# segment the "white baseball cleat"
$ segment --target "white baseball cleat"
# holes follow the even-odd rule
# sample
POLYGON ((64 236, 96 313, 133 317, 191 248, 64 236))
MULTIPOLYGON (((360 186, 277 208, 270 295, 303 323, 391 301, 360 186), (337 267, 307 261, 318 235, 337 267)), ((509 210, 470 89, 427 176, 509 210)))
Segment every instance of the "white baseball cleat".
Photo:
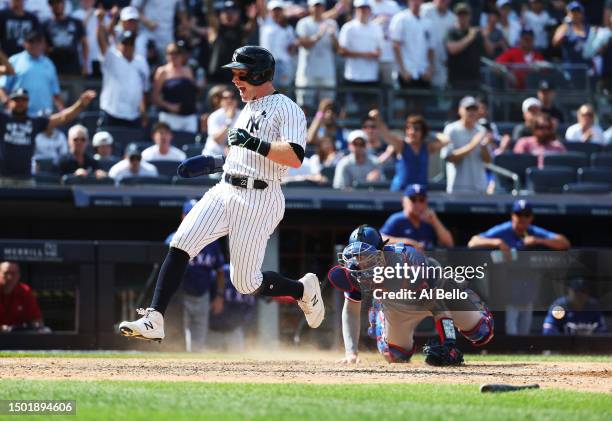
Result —
POLYGON ((158 311, 152 308, 144 309, 140 308, 136 310, 138 314, 144 316, 133 322, 127 321, 123 321, 119 326, 120 333, 124 336, 161 342, 164 337, 164 324, 163 315, 158 311))
POLYGON ((304 313, 309 326, 312 328, 317 328, 323 321, 325 313, 324 305, 321 293, 319 281, 316 275, 312 273, 308 273, 298 281, 304 284, 304 293, 302 299, 296 301, 304 313))

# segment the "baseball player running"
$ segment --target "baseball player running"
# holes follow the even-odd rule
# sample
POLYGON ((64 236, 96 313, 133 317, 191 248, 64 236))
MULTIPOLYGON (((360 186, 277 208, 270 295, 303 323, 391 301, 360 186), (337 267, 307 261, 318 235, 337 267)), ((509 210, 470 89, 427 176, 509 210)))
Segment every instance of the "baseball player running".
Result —
MULTIPOLYGON (((433 316, 439 337, 431 340, 423 349, 428 365, 457 365, 463 362, 462 352, 456 347, 455 322, 461 334, 476 346, 483 346, 493 338, 493 318, 485 305, 474 292, 466 288, 468 299, 452 304, 453 310, 448 310, 452 303, 435 300, 377 299, 375 294, 369 314, 370 326, 367 333, 376 339, 379 352, 391 363, 408 363, 416 348, 413 334, 420 321, 429 316, 433 316)), ((380 284, 373 285, 374 267, 393 268, 397 265, 425 266, 437 263, 412 247, 401 244, 385 245, 379 232, 375 229, 363 224, 351 234, 348 245, 339 256, 340 265, 330 269, 329 280, 337 288, 345 291, 345 300, 342 315, 342 328, 346 354, 344 362, 353 363, 358 362, 358 349, 362 293, 372 292, 373 287, 388 291, 396 291, 409 285, 417 292, 425 288, 445 288, 440 280, 421 278, 410 284, 405 277, 395 278, 386 276, 380 284)))
POLYGON ((235 125, 228 133, 230 148, 227 158, 203 156, 189 159, 181 164, 178 174, 188 177, 223 171, 221 181, 206 193, 183 220, 172 240, 165 260, 161 267, 150 308, 136 310, 143 317, 133 322, 125 321, 120 324, 120 333, 125 336, 160 341, 164 338, 164 313, 171 298, 178 288, 190 258, 196 256, 204 246, 225 235, 229 235, 230 277, 237 291, 243 294, 270 296, 290 296, 296 299, 310 327, 317 328, 324 318, 324 307, 318 279, 315 274, 309 273, 297 281, 289 279, 275 272, 260 272, 267 241, 283 217, 285 204, 280 182, 289 167, 299 168, 303 160, 306 141, 306 118, 301 108, 287 97, 277 92, 272 84, 275 62, 270 52, 258 46, 243 46, 234 52, 232 62, 223 67, 233 72, 232 81, 246 105, 235 125))

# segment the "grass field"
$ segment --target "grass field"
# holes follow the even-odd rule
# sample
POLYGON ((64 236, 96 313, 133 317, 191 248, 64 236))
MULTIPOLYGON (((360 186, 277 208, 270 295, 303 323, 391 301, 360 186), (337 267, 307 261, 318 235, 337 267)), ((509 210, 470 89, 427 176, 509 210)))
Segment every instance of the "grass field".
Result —
MULTIPOLYGON (((612 419, 612 394, 581 392, 548 388, 500 394, 481 394, 476 384, 444 384, 408 383, 362 384, 356 383, 330 384, 237 382, 235 378, 230 382, 168 381, 78 380, 52 380, 26 379, 15 376, 11 378, 0 377, 0 400, 13 399, 68 399, 77 401, 77 419, 124 420, 180 420, 184 419, 227 420, 451 420, 568 420, 579 421, 612 419)), ((0 362, 13 358, 76 358, 83 363, 86 358, 114 358, 119 361, 137 357, 158 360, 188 358, 194 359, 193 355, 184 354, 102 353, 13 353, 0 353, 0 362)), ((612 364, 611 357, 505 356, 470 356, 471 361, 579 361, 612 364)), ((51 419, 75 419, 74 416, 55 416, 51 419)), ((202 356, 202 361, 220 356, 202 356)), ((6 365, 0 365, 1 370, 11 369, 6 365)))

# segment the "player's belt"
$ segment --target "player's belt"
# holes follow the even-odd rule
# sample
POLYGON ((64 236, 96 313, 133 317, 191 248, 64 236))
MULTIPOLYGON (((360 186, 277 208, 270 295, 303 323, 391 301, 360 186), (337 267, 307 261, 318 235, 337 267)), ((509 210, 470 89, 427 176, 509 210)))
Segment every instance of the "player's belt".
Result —
POLYGON ((260 189, 264 189, 268 187, 268 183, 264 181, 255 179, 248 177, 233 176, 226 173, 224 177, 225 182, 237 187, 246 188, 260 189))

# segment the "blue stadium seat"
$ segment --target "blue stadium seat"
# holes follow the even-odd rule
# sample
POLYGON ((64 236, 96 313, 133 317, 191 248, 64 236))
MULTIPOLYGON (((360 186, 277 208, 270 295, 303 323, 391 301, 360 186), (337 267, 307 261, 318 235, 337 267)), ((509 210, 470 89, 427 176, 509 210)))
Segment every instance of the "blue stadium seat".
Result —
POLYGON ((612 167, 608 168, 604 167, 588 167, 584 168, 578 168, 578 181, 581 183, 589 182, 593 182, 612 183, 612 167))
POLYGON ((183 131, 173 131, 172 145, 180 149, 185 145, 194 143, 196 134, 194 133, 183 131))
POLYGON ((37 168, 37 172, 54 174, 59 174, 58 169, 54 162, 55 161, 51 158, 37 158, 35 160, 37 168))
POLYGON ((100 169, 107 172, 108 172, 112 166, 116 164, 116 163, 120 161, 116 159, 100 159, 97 161, 100 169))
POLYGON ((612 166, 612 152, 600 152, 598 153, 594 153, 591 157, 591 166, 594 167, 606 167, 611 168, 612 166))
POLYGON ((108 177, 101 178, 76 176, 71 174, 67 174, 69 175, 64 175, 61 179, 62 185, 114 185, 115 183, 113 179, 108 177))
POLYGON ((184 151, 188 158, 199 155, 201 155, 203 150, 203 144, 199 143, 193 143, 191 144, 183 145, 182 147, 183 153, 184 151))
POLYGON ((556 167, 561 166, 574 168, 576 170, 579 168, 589 166, 589 159, 586 153, 582 152, 567 152, 548 152, 544 154, 544 167, 556 167))
MULTIPOLYGON (((527 154, 518 154, 510 152, 508 152, 495 156, 493 160, 494 164, 517 174, 520 178, 521 186, 525 186, 526 182, 525 173, 528 168, 537 166, 537 158, 535 155, 527 154)), ((508 192, 514 188, 511 180, 505 177, 500 177, 496 175, 496 186, 498 186, 505 191, 508 192)))
POLYGON ((603 151, 600 145, 592 143, 576 142, 563 142, 564 145, 567 151, 574 152, 581 152, 585 154, 590 157, 594 153, 603 151))
POLYGON ((169 177, 163 176, 150 177, 144 176, 134 176, 128 177, 123 178, 119 181, 119 185, 167 185, 171 184, 171 180, 169 177))
POLYGON ((542 168, 532 167, 527 169, 527 186, 530 191, 537 193, 561 193, 565 184, 573 183, 576 182, 576 170, 570 167, 548 167, 542 168))
POLYGON ((159 175, 171 177, 177 174, 177 167, 181 163, 177 161, 165 160, 153 160, 148 162, 156 167, 158 171, 159 175))
POLYGON ((329 167, 325 167, 321 168, 321 174, 327 178, 330 182, 333 181, 335 173, 336 168, 335 166, 331 166, 329 167))
POLYGON ((100 127, 99 131, 107 131, 113 136, 114 144, 114 148, 117 152, 122 154, 124 150, 126 145, 133 142, 140 142, 148 138, 146 134, 143 129, 137 128, 132 128, 113 126, 100 127))
POLYGON ((61 177, 59 174, 55 174, 51 173, 42 172, 34 175, 33 178, 35 182, 36 185, 61 184, 61 177))
POLYGON ((174 176, 172 179, 172 184, 178 185, 191 186, 212 186, 218 183, 219 179, 215 178, 205 177, 186 178, 182 178, 178 176, 174 176))
POLYGON ((353 184, 353 188, 363 190, 361 189, 376 190, 389 190, 390 188, 390 181, 375 181, 377 182, 373 182, 355 183, 353 184))
POLYGON ((593 194, 606 194, 612 192, 612 184, 608 183, 594 182, 588 182, 586 183, 570 183, 565 185, 563 189, 564 193, 593 194))
POLYGON ((395 175, 395 165, 384 165, 383 168, 384 175, 387 180, 393 180, 393 179, 395 175))

